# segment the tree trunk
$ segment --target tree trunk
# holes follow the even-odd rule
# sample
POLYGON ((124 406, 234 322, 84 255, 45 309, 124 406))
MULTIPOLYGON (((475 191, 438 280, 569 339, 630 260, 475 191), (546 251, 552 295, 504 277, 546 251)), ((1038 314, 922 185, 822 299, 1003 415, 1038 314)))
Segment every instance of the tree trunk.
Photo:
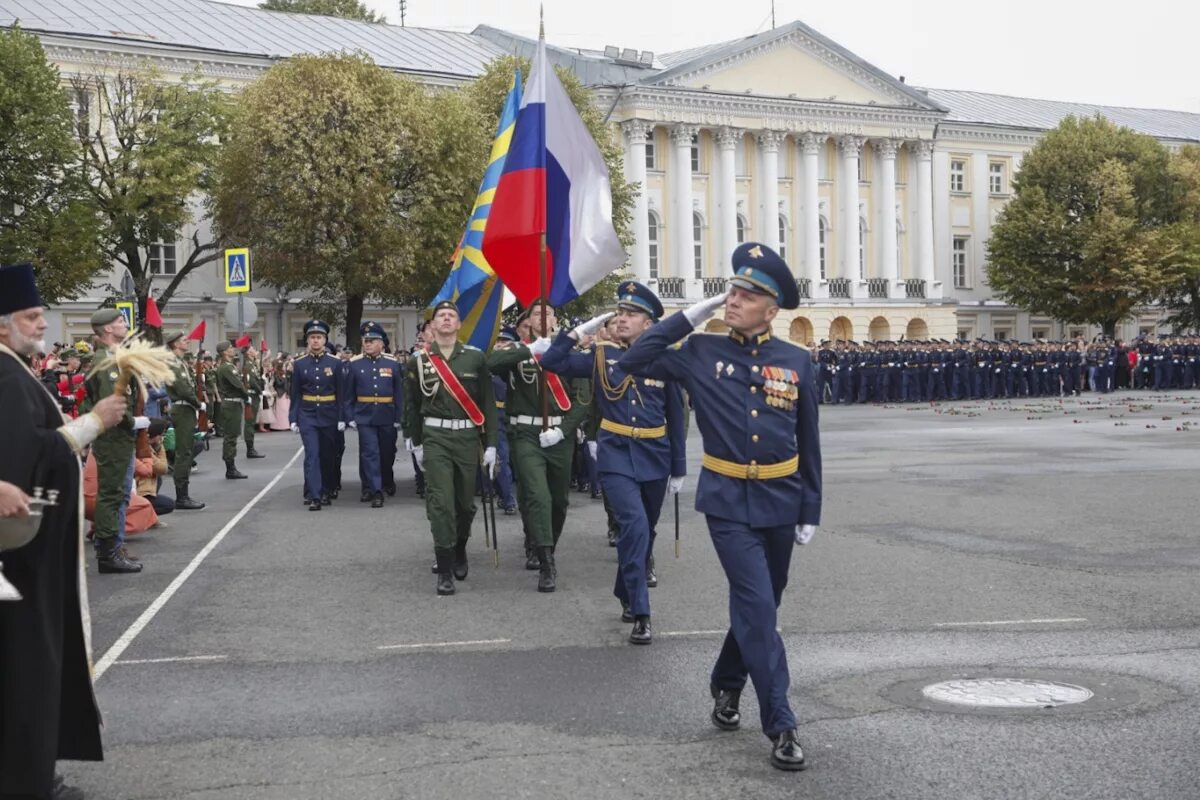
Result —
POLYGON ((360 337, 359 328, 362 321, 364 306, 364 296, 347 296, 346 301, 345 330, 346 346, 356 352, 360 350, 360 337))
POLYGON ((1120 320, 1114 319, 1101 321, 1102 330, 1105 337, 1115 340, 1115 334, 1117 325, 1120 320))

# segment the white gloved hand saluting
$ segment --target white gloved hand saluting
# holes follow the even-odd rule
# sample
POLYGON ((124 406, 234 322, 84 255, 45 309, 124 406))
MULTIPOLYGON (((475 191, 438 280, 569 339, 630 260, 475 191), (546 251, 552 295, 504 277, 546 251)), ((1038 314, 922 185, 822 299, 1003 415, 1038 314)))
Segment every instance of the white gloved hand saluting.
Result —
POLYGON ((133 430, 138 431, 148 429, 150 422, 149 417, 143 416, 135 416, 133 419, 133 430))
POLYGON ((682 312, 694 329, 701 323, 706 320, 714 314, 716 310, 724 304, 728 296, 728 290, 714 297, 703 300, 691 306, 682 312))
POLYGON ((541 448, 547 448, 555 445, 564 440, 564 434, 560 428, 554 427, 539 433, 539 440, 541 448))
POLYGON ((684 484, 685 476, 672 476, 669 478, 668 491, 668 495, 675 495, 680 492, 684 484))
POLYGON ((488 475, 494 474, 497 457, 497 451, 495 447, 487 447, 483 454, 482 462, 484 469, 490 474, 488 475))
POLYGON ((420 469, 423 469, 423 446, 419 445, 414 448, 412 452, 416 460, 417 467, 420 469))
POLYGON ((297 423, 291 423, 290 426, 290 430, 294 433, 299 433, 299 427, 297 423))
POLYGON ((552 343, 551 339, 547 337, 541 337, 528 344, 527 346, 531 354, 535 357, 543 355, 550 347, 552 343))
POLYGON ((602 327, 606 321, 615 315, 615 312, 606 312, 595 317, 588 321, 581 324, 572 330, 568 335, 573 339, 578 340, 583 337, 592 335, 602 327))
POLYGON ((809 543, 815 535, 817 527, 816 525, 807 524, 803 525, 796 525, 795 532, 795 543, 799 545, 804 545, 809 543))

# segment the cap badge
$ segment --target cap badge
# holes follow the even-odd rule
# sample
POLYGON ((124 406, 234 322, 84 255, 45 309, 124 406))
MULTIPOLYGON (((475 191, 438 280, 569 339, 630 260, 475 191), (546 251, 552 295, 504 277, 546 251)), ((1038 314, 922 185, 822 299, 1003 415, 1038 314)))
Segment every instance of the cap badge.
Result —
POLYGON ((756 245, 748 250, 747 253, 751 258, 759 258, 763 257, 763 252, 760 246, 756 245))

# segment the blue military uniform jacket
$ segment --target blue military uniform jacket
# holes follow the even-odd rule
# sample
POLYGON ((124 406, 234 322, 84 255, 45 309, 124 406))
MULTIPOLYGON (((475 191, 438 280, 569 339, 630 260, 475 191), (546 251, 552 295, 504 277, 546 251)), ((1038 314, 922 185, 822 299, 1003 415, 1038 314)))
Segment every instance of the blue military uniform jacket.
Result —
POLYGON ((359 354, 343 364, 341 376, 341 420, 367 426, 393 426, 401 421, 403 394, 402 365, 388 353, 373 357, 359 354))
POLYGON ((338 384, 342 361, 327 353, 315 358, 308 352, 293 361, 293 374, 289 415, 289 423, 318 427, 335 426, 339 420, 338 384))
POLYGON ((628 476, 638 481, 650 481, 686 475, 686 427, 681 387, 676 382, 629 375, 617 362, 624 352, 624 346, 614 343, 599 343, 593 353, 572 353, 575 341, 563 330, 542 358, 542 367, 565 377, 592 379, 595 399, 602 421, 598 436, 597 470, 628 476), (639 430, 666 428, 666 435, 651 437, 629 436, 606 428, 604 420, 612 427, 622 427, 639 430))
POLYGON ((758 470, 798 459, 798 468, 779 477, 744 479, 721 474, 706 466, 700 474, 695 508, 702 513, 756 527, 820 523, 822 475, 819 439, 817 393, 809 352, 766 333, 747 340, 736 334, 691 336, 677 349, 669 348, 694 330, 681 311, 650 329, 620 358, 617 365, 629 373, 682 383, 693 399, 696 421, 704 439, 705 457, 758 470))

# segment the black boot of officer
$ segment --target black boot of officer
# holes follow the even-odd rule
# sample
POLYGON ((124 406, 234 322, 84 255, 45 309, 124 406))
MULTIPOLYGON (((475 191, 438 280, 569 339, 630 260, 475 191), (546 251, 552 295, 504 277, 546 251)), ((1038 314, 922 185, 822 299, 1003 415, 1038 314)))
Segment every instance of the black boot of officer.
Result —
POLYGON ((467 579, 469 568, 466 550, 467 543, 464 539, 457 542, 453 551, 454 557, 453 556, 452 572, 455 579, 460 581, 467 579))
POLYGON ((225 459, 226 469, 225 479, 246 479, 248 476, 238 471, 235 465, 234 459, 225 459))
POLYGON ((539 578, 537 590, 544 593, 554 592, 556 588, 556 572, 553 547, 549 546, 540 546, 536 547, 539 565, 539 578))
POLYGON ((435 548, 437 574, 436 585, 436 594, 441 595, 452 595, 456 592, 452 570, 454 558, 454 548, 435 548))

